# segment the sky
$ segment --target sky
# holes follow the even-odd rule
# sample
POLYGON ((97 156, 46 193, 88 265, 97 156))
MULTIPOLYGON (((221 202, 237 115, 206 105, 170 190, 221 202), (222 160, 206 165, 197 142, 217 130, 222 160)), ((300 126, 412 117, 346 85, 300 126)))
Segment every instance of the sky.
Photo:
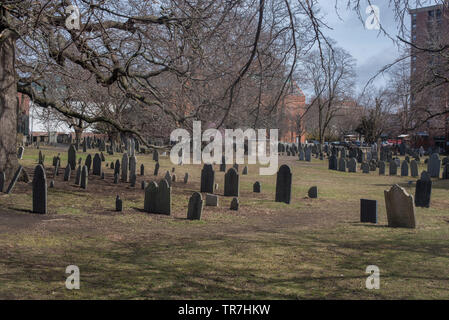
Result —
MULTIPOLYGON (((357 90, 360 91, 364 87, 368 80, 376 74, 382 67, 395 61, 400 55, 399 49, 390 38, 383 34, 379 34, 379 30, 372 30, 366 29, 364 23, 368 16, 364 11, 368 4, 363 6, 362 17, 364 21, 362 22, 355 11, 346 8, 346 0, 339 0, 338 11, 338 15, 336 14, 335 5, 335 0, 319 0, 318 3, 321 8, 327 24, 332 30, 328 29, 324 29, 325 34, 336 41, 338 46, 343 48, 351 54, 355 59, 357 63, 356 69, 357 77, 357 90)), ((379 6, 379 19, 382 26, 392 37, 396 37, 399 33, 397 24, 394 19, 394 12, 388 5, 388 0, 371 0, 371 4, 379 6)), ((375 82, 375 86, 382 86, 386 84, 386 77, 380 77, 375 82)), ((405 23, 410 24, 409 19, 405 23)))

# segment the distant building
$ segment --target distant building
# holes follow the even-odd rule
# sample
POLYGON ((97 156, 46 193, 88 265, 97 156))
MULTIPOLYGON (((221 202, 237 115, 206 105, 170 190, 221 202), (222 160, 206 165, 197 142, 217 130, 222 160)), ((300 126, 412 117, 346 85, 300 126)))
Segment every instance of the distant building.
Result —
POLYGON ((306 102, 306 98, 303 92, 296 83, 293 83, 283 98, 278 117, 280 119, 279 140, 283 142, 296 143, 304 143, 306 140, 305 132, 303 125, 302 117, 305 111, 306 102))

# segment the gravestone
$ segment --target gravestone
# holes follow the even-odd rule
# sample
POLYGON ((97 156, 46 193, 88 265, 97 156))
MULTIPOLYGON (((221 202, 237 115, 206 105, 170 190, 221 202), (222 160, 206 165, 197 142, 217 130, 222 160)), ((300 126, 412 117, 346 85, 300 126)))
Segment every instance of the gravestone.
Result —
POLYGON ((408 176, 409 174, 409 165, 407 161, 403 161, 401 165, 401 176, 408 176))
POLYGON ((410 164, 411 174, 412 177, 418 177, 419 175, 418 169, 418 165, 416 160, 411 160, 410 164))
POLYGON ((377 200, 373 200, 361 199, 360 202, 360 222, 365 223, 373 223, 377 224, 378 220, 377 200))
POLYGON ((349 159, 347 163, 348 171, 348 172, 353 173, 357 172, 357 162, 355 158, 353 157, 349 159))
POLYGON ((444 166, 443 172, 442 179, 446 180, 449 179, 449 163, 446 163, 444 166))
POLYGON ((169 186, 171 186, 172 180, 172 178, 169 171, 166 171, 166 173, 164 177, 164 179, 168 182, 169 186))
POLYGON ((366 162, 362 162, 361 167, 362 172, 365 174, 369 174, 370 172, 370 168, 368 163, 366 162))
POLYGON ((329 158, 329 164, 328 169, 331 170, 337 170, 338 168, 338 160, 335 154, 332 154, 329 158))
POLYGON ((233 167, 238 173, 239 169, 239 166, 236 162, 233 166, 233 167))
POLYGON ((135 174, 131 176, 130 181, 130 185, 131 187, 135 187, 136 183, 136 176, 135 174))
POLYGON ((395 227, 414 228, 416 227, 415 214, 415 209, 413 197, 407 193, 405 189, 401 188, 399 185, 395 184, 389 191, 387 190, 384 191, 388 223, 388 227, 395 227))
POLYGON ((122 157, 121 170, 121 178, 122 182, 128 182, 129 178, 129 159, 127 153, 124 153, 122 157))
POLYGON ((432 187, 432 181, 430 175, 425 171, 423 171, 419 180, 417 180, 415 190, 415 206, 429 208, 430 206, 432 187))
POLYGON ((145 169, 144 164, 141 164, 140 169, 140 175, 143 176, 145 175, 145 169))
MULTIPOLYGON (((100 155, 97 153, 96 153, 93 159, 93 175, 101 176, 102 168, 102 163, 100 155)), ((89 169, 87 165, 86 166, 88 173, 89 171, 89 169)))
POLYGON ((120 198, 119 195, 117 195, 116 200, 116 211, 118 212, 122 212, 123 210, 123 202, 120 198))
POLYGON ((0 172, 0 193, 2 193, 4 189, 6 178, 6 176, 4 172, 0 172))
MULTIPOLYGON (((305 161, 310 162, 311 162, 311 150, 310 148, 306 148, 305 153, 305 161)), ((336 168, 335 169, 336 171, 336 168)))
POLYGON ((392 160, 389 163, 389 175, 392 176, 396 176, 397 174, 397 165, 396 161, 392 160))
POLYGON ((121 169, 121 165, 120 160, 117 159, 115 163, 114 170, 114 175, 116 174, 120 175, 121 170, 119 169, 121 169))
POLYGON ((11 194, 22 172, 23 168, 21 165, 20 165, 16 171, 6 191, 6 194, 11 194))
POLYGON ((318 198, 318 191, 317 186, 312 186, 308 191, 308 197, 314 199, 314 198, 318 198))
POLYGON ((379 168, 379 175, 385 175, 385 168, 386 166, 384 161, 380 161, 378 162, 379 168))
POLYGON ((173 173, 172 176, 172 182, 176 182, 176 174, 173 173))
POLYGON ((249 167, 245 166, 242 171, 242 175, 247 175, 248 173, 248 168, 249 167))
POLYGON ((76 167, 76 150, 74 144, 70 145, 68 152, 68 164, 70 164, 72 170, 74 170, 76 167))
MULTIPOLYGON (((80 185, 81 177, 81 168, 82 167, 78 166, 75 177, 75 185, 80 185)), ((70 166, 69 163, 68 166, 70 166)))
POLYGON ((164 178, 159 182, 159 186, 155 181, 150 182, 148 186, 145 191, 144 210, 145 212, 152 213, 170 215, 171 213, 171 189, 168 183, 164 178))
POLYGON ((54 184, 54 180, 51 180, 50 183, 50 187, 49 185, 50 188, 54 188, 55 182, 54 184))
POLYGON ((18 158, 20 161, 23 157, 24 151, 24 147, 22 146, 21 145, 18 149, 17 159, 18 158))
POLYGON ((119 183, 119 175, 120 174, 116 173, 114 175, 114 182, 112 183, 117 184, 119 183))
POLYGON ((184 183, 187 184, 189 176, 188 172, 187 174, 186 172, 184 178, 184 183))
POLYGON ((230 206, 230 210, 238 211, 239 207, 239 201, 237 197, 234 197, 231 202, 230 206))
POLYGON ((153 160, 157 162, 159 161, 159 152, 156 150, 154 150, 153 153, 153 160))
POLYGON ((85 165, 87 166, 88 170, 88 172, 90 172, 92 167, 92 156, 89 154, 88 154, 85 161, 85 165))
POLYGON ((283 202, 289 204, 291 200, 292 175, 290 167, 286 165, 282 165, 277 173, 276 184, 276 189, 275 202, 283 202))
POLYGON ((429 159, 428 164, 428 170, 427 170, 431 177, 435 177, 439 178, 440 173, 441 161, 439 156, 437 153, 433 153, 429 159))
POLYGON ((154 176, 157 176, 158 174, 158 173, 160 166, 158 162, 156 162, 154 172, 154 176))
POLYGON ((235 169, 231 167, 225 175, 224 192, 224 196, 233 196, 238 197, 239 195, 239 175, 235 169))
POLYGON ((81 179, 80 184, 81 188, 86 189, 87 189, 88 181, 88 171, 87 166, 83 166, 81 172, 81 179))
POLYGON ((71 168, 69 164, 68 164, 65 169, 64 172, 64 181, 68 181, 70 180, 71 172, 71 168))
POLYGON ((113 160, 110 165, 110 169, 115 169, 113 160))
POLYGON ((200 192, 210 193, 212 194, 214 193, 215 173, 211 164, 205 164, 201 172, 201 183, 200 192))
POLYGON ((129 177, 136 176, 137 174, 137 160, 135 156, 131 156, 130 158, 129 156, 129 177))
POLYGON ((256 193, 260 193, 261 191, 261 185, 259 181, 256 181, 253 186, 253 192, 256 193))
POLYGON ((219 206, 218 199, 219 199, 218 195, 210 194, 206 194, 206 206, 210 206, 217 207, 219 206))
POLYGON ((47 213, 47 183, 45 171, 42 165, 38 165, 35 167, 33 181, 32 183, 33 187, 32 194, 33 192, 33 208, 32 213, 45 214, 47 213))
POLYGON ((346 172, 346 159, 342 157, 340 159, 339 157, 338 166, 338 171, 342 172, 346 172))
POLYGON ((190 220, 200 220, 201 218, 203 203, 202 197, 200 193, 196 192, 194 192, 190 198, 189 200, 188 207, 187 219, 190 220))
POLYGON ((144 181, 142 181, 141 184, 141 189, 144 190, 146 189, 147 185, 148 184, 144 181))
POLYGON ((221 162, 220 165, 220 172, 226 172, 226 167, 225 156, 222 156, 221 162))

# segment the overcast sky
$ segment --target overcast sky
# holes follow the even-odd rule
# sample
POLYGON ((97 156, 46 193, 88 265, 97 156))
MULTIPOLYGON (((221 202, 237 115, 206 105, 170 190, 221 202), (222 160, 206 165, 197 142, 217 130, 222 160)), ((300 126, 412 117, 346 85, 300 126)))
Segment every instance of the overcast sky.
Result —
MULTIPOLYGON (((399 56, 399 50, 392 40, 383 34, 379 34, 378 30, 369 30, 365 28, 364 21, 362 22, 354 11, 347 9, 345 5, 346 1, 339 0, 338 12, 339 16, 335 13, 335 0, 320 0, 319 4, 325 17, 325 21, 332 30, 326 29, 325 34, 335 40, 339 46, 348 51, 357 60, 357 89, 361 89, 371 77, 375 75, 379 69, 386 65, 395 61, 399 56)), ((383 28, 387 30, 390 35, 396 37, 398 33, 397 23, 394 20, 394 14, 391 8, 388 7, 388 1, 384 0, 371 0, 371 3, 378 6, 380 10, 380 21, 383 28)), ((375 84, 379 86, 385 84, 385 79, 379 78, 375 84)), ((369 16, 362 12, 363 21, 369 16)), ((405 22, 409 25, 409 19, 405 22)), ((368 6, 366 4, 363 9, 368 6)))

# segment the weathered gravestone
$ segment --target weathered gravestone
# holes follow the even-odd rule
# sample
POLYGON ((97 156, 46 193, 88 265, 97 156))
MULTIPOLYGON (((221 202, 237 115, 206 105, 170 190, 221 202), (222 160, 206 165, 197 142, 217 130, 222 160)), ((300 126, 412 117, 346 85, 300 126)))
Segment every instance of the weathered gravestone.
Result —
POLYGON ((235 169, 234 168, 230 168, 225 175, 224 192, 224 196, 233 196, 238 197, 239 195, 239 175, 235 169))
POLYGON ((135 187, 137 178, 135 174, 131 176, 130 181, 130 187, 134 187, 133 188, 135 187))
POLYGON ((64 181, 68 181, 70 180, 71 172, 71 166, 68 164, 65 169, 64 172, 64 181))
POLYGON ((360 202, 360 221, 363 223, 367 222, 368 223, 373 223, 377 224, 378 220, 377 200, 373 200, 361 199, 360 202))
POLYGON ((318 198, 318 191, 317 186, 312 186, 308 191, 308 197, 314 199, 314 198, 318 198))
POLYGON ((249 167, 245 166, 242 171, 242 175, 247 175, 248 173, 248 168, 249 167))
POLYGON ((418 169, 418 165, 416 160, 411 160, 410 164, 411 174, 412 177, 418 177, 419 174, 418 169))
POLYGON ((154 176, 157 176, 158 174, 158 173, 160 166, 158 162, 156 162, 154 172, 154 176))
POLYGON ((172 179, 172 182, 176 182, 176 174, 173 173, 171 179, 172 177, 171 181, 172 179))
POLYGON ((18 148, 18 152, 17 157, 18 159, 22 159, 23 157, 24 152, 24 148, 25 147, 21 146, 18 148))
POLYGON ((339 157, 338 164, 338 171, 345 172, 346 172, 346 163, 347 163, 345 158, 341 157, 340 159, 339 157))
POLYGON ((237 197, 234 197, 231 202, 230 206, 230 210, 238 211, 239 207, 239 201, 237 197))
POLYGON ((91 172, 92 164, 92 158, 91 154, 88 154, 85 161, 85 165, 87 166, 88 170, 88 172, 91 172))
POLYGON ((171 189, 168 183, 164 178, 159 182, 159 186, 155 181, 150 182, 148 186, 145 191, 144 210, 145 212, 152 213, 170 215, 171 213, 171 189))
POLYGON ((145 175, 145 169, 144 164, 141 164, 140 169, 140 175, 143 176, 145 175))
POLYGON ((113 160, 110 165, 110 169, 115 169, 113 160))
POLYGON ((334 154, 329 157, 329 164, 328 169, 331 170, 337 170, 338 168, 338 160, 336 155, 334 154))
POLYGON ((414 228, 416 227, 415 214, 415 209, 413 197, 407 193, 405 189, 402 188, 396 184, 389 190, 384 190, 386 209, 387 213, 388 227, 395 227, 414 228))
POLYGON ((407 161, 403 161, 401 165, 401 176, 408 176, 409 174, 409 165, 407 161))
POLYGON ((188 172, 187 174, 186 172, 184 178, 184 183, 187 184, 189 176, 188 172))
POLYGON ((156 150, 154 150, 153 153, 153 160, 157 162, 159 161, 159 152, 156 150))
POLYGON ((389 163, 389 175, 392 176, 396 176, 397 174, 397 165, 396 161, 392 160, 389 163))
POLYGON ((14 175, 6 191, 6 194, 11 194, 22 172, 23 168, 22 166, 19 166, 14 175))
MULTIPOLYGON (((306 148, 305 151, 305 161, 310 162, 311 162, 311 148, 306 148)), ((336 171, 336 168, 335 169, 336 171)))
POLYGON ((259 181, 256 181, 253 186, 253 192, 256 193, 260 193, 261 191, 261 185, 259 181))
POLYGON ((121 164, 119 160, 117 159, 115 163, 114 170, 114 175, 116 174, 120 175, 121 169, 120 171, 121 167, 121 164))
POLYGON ((439 156, 437 153, 433 153, 429 159, 428 162, 428 168, 427 172, 429 173, 431 177, 434 177, 439 178, 440 173, 441 161, 439 156))
POLYGON ((37 165, 34 171, 34 175, 32 184, 33 186, 33 208, 32 212, 40 214, 47 214, 47 183, 45 171, 42 165, 37 165))
POLYGON ((88 171, 87 166, 83 166, 81 170, 81 179, 80 184, 81 188, 86 189, 87 189, 88 181, 88 171))
POLYGON ((117 195, 116 200, 116 211, 118 212, 122 212, 123 210, 123 203, 122 199, 120 199, 119 195, 117 195))
POLYGON ((364 174, 369 174, 370 172, 370 168, 368 163, 367 162, 363 162, 361 165, 361 169, 364 174))
MULTIPOLYGON (((75 185, 80 185, 81 177, 81 168, 82 167, 78 166, 75 177, 75 185)), ((67 165, 70 166, 70 164, 67 165)))
POLYGON ((427 208, 430 207, 431 196, 432 186, 432 181, 430 175, 425 171, 423 171, 419 180, 417 180, 415 190, 415 206, 419 207, 423 207, 427 208))
POLYGON ((379 168, 379 175, 385 175, 385 168, 386 166, 384 161, 380 161, 378 162, 379 168))
POLYGON ((76 167, 76 149, 74 145, 70 145, 68 152, 68 163, 71 167, 71 168, 73 171, 76 167))
POLYGON ((218 195, 210 194, 206 194, 206 206, 210 206, 217 207, 219 206, 218 198, 219 199, 218 195))
POLYGON ((192 220, 200 220, 201 218, 202 210, 203 206, 203 202, 201 194, 197 192, 194 192, 190 198, 189 201, 188 206, 187 219, 192 220))
POLYGON ((121 170, 121 178, 122 182, 128 182, 129 176, 129 159, 127 153, 124 153, 122 157, 121 170))
POLYGON ((353 173, 357 172, 357 163, 356 159, 352 157, 352 158, 349 159, 347 163, 348 171, 348 172, 353 173))
POLYGON ((226 167, 225 156, 222 156, 221 162, 220 165, 220 172, 226 172, 226 167))
POLYGON ((275 202, 283 202, 289 204, 291 200, 292 175, 290 167, 286 165, 282 165, 277 173, 276 185, 276 189, 275 202))
MULTIPOLYGON (((100 155, 97 153, 96 153, 93 159, 93 175, 101 176, 102 170, 102 163, 100 155)), ((89 173, 89 169, 87 165, 86 166, 86 167, 89 173)))
POLYGON ((136 176, 137 174, 137 158, 135 156, 131 156, 130 158, 129 156, 129 177, 136 176))
POLYGON ((201 183, 200 192, 210 193, 213 194, 214 192, 215 177, 215 173, 211 164, 205 164, 201 172, 201 183))
POLYGON ((168 183, 170 187, 172 183, 172 176, 171 176, 169 171, 166 171, 166 173, 164 177, 164 178, 168 183))
POLYGON ((114 182, 112 183, 117 184, 118 184, 119 180, 119 175, 120 174, 116 173, 114 175, 114 182))
POLYGON ((5 184, 6 178, 6 176, 4 172, 0 172, 0 193, 3 192, 5 184))

